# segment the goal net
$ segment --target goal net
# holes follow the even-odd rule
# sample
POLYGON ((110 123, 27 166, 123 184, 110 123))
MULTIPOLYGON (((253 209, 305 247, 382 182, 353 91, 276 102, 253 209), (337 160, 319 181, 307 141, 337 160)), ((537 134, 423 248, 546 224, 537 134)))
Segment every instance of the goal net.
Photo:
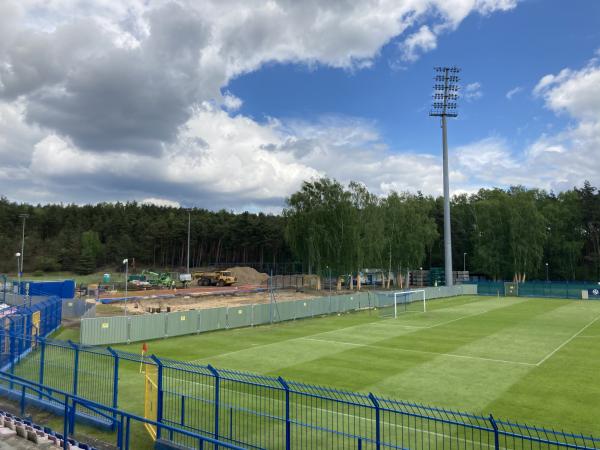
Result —
POLYGON ((425 290, 407 290, 409 291, 404 291, 381 293, 383 292, 377 293, 379 315, 383 318, 396 318, 401 314, 409 312, 426 312, 427 303, 425 290))

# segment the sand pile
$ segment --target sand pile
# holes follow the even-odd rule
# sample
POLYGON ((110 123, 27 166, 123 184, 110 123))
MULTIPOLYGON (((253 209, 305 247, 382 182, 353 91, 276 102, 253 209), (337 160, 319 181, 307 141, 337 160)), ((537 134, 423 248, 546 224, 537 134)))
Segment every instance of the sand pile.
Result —
POLYGON ((266 283, 269 277, 267 274, 259 272, 253 268, 249 267, 234 267, 227 269, 235 276, 237 280, 237 284, 259 284, 266 283))

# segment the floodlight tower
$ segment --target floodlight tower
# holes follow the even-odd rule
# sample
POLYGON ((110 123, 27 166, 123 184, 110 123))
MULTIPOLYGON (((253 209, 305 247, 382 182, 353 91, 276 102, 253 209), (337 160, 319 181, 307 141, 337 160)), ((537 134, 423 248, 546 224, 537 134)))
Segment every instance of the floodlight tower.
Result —
POLYGON ((445 282, 446 286, 453 286, 452 254, 451 237, 450 204, 448 156, 447 135, 447 117, 457 117, 457 103, 459 86, 458 85, 460 68, 454 67, 435 67, 435 81, 432 108, 430 112, 430 116, 441 117, 442 138, 443 148, 443 180, 444 202, 444 238, 445 260, 445 282))

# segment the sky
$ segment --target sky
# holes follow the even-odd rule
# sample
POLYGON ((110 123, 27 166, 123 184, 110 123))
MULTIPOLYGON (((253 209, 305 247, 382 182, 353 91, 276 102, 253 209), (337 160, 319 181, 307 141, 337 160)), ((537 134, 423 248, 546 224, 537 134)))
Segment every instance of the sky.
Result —
POLYGON ((275 0, 127 0, 0 0, 0 195, 13 201, 35 203, 86 203, 128 201, 218 209, 278 212, 302 182, 327 175, 343 183, 358 181, 380 196, 395 190, 440 195, 442 191, 440 120, 429 116, 435 66, 456 65, 462 68, 458 118, 449 121, 451 193, 473 193, 483 187, 530 186, 558 192, 589 182, 600 186, 600 1, 594 0, 275 0))

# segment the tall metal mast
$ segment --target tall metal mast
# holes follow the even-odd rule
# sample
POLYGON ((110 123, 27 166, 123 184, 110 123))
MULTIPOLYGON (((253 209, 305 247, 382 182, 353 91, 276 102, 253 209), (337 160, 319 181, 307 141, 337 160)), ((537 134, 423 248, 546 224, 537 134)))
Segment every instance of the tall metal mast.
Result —
POLYGON ((461 70, 457 67, 435 67, 435 79, 432 109, 429 116, 441 117, 443 153, 443 179, 444 201, 444 228, 445 282, 446 286, 453 286, 452 250, 451 237, 450 202, 449 175, 448 150, 447 139, 447 117, 457 117, 458 82, 459 80, 458 74, 461 70))

